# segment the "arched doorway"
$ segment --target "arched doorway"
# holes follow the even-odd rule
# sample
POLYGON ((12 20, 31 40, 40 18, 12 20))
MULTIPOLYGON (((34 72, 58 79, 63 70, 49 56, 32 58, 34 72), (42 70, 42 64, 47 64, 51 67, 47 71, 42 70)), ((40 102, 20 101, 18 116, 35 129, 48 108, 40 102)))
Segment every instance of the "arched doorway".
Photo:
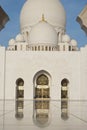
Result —
POLYGON ((61 82, 61 99, 68 99, 68 87, 69 83, 68 79, 64 78, 61 82))
POLYGON ((37 73, 34 78, 34 98, 36 99, 37 98, 41 98, 39 99, 44 98, 50 98, 50 77, 48 73, 44 71, 41 71, 37 73))
POLYGON ((16 115, 15 113, 16 118, 20 118, 19 119, 23 118, 23 114, 24 102, 24 80, 21 78, 20 78, 16 80, 16 106, 15 104, 16 111, 16 115))
POLYGON ((36 80, 36 84, 35 93, 35 97, 38 98, 49 98, 49 81, 48 77, 44 74, 42 74, 38 76, 36 80))

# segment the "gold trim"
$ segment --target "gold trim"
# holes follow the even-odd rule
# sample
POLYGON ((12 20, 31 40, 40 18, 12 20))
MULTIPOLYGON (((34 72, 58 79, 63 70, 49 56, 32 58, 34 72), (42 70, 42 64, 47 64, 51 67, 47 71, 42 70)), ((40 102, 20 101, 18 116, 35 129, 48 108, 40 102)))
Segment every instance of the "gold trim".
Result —
POLYGON ((42 20, 40 21, 47 22, 45 19, 44 14, 42 14, 42 20))

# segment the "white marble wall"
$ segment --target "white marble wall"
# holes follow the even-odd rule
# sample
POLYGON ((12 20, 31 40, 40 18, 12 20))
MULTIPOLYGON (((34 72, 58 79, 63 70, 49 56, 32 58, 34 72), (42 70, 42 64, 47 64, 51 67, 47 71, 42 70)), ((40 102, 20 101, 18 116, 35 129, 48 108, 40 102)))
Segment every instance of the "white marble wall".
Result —
POLYGON ((38 71, 43 70, 47 71, 51 76, 52 81, 51 82, 50 91, 50 95, 51 99, 60 99, 61 97, 61 82, 63 78, 67 78, 69 81, 69 90, 68 95, 69 99, 80 99, 81 95, 80 94, 80 52, 55 52, 57 51, 49 52, 50 51, 45 52, 41 51, 39 52, 29 51, 31 52, 21 51, 6 51, 6 83, 5 81, 6 87, 5 85, 6 89, 5 92, 7 100, 8 99, 15 99, 16 80, 21 77, 24 81, 24 95, 25 99, 33 99, 33 79, 35 75, 38 71))
POLYGON ((5 81, 4 83, 5 79, 5 47, 0 47, 0 99, 3 99, 4 97, 4 93, 5 81))

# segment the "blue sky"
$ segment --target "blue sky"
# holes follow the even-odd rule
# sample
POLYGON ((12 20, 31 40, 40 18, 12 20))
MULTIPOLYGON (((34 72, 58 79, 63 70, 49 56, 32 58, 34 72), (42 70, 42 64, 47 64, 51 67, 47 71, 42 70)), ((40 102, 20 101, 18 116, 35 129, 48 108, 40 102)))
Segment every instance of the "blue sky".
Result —
MULTIPOLYGON (((81 28, 79 24, 79 23, 76 22, 76 18, 77 16, 81 11, 87 3, 87 0, 60 0, 64 6, 66 13, 67 17, 66 32, 69 36, 70 34, 71 40, 72 38, 77 40, 78 44, 79 47, 84 46, 86 43, 87 45, 87 37, 85 33, 81 28)), ((10 18, 10 21, 6 24, 4 29, 0 31, 0 44, 6 46, 8 45, 8 41, 12 38, 15 38, 16 36, 20 31, 20 12, 23 5, 26 0, 0 0, 0 6, 2 6, 2 8, 6 11, 10 18)))

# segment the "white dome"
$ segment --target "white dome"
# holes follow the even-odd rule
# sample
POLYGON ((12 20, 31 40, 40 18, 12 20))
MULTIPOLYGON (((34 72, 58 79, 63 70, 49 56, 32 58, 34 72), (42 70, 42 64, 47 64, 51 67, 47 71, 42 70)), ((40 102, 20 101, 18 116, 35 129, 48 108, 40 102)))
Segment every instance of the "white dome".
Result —
POLYGON ((30 27, 28 26, 32 26, 36 24, 37 24, 40 19, 43 13, 48 23, 54 26, 61 28, 65 28, 66 22, 66 15, 63 7, 59 0, 27 0, 24 5, 21 12, 20 19, 21 29, 28 28, 30 27))
POLYGON ((69 36, 66 34, 62 36, 62 42, 66 42, 69 43, 70 41, 70 36, 69 36))
POLYGON ((77 46, 77 41, 73 39, 71 41, 71 45, 73 46, 77 46))
POLYGON ((16 37, 16 41, 19 42, 25 41, 24 40, 24 39, 22 35, 20 34, 19 33, 16 37))
POLYGON ((57 34, 54 28, 46 22, 44 21, 42 21, 40 22, 33 27, 32 28, 30 32, 29 41, 30 44, 43 44, 48 45, 49 44, 53 45, 57 44, 57 34))
POLYGON ((9 45, 14 45, 15 44, 15 40, 14 39, 10 39, 9 41, 9 45))

